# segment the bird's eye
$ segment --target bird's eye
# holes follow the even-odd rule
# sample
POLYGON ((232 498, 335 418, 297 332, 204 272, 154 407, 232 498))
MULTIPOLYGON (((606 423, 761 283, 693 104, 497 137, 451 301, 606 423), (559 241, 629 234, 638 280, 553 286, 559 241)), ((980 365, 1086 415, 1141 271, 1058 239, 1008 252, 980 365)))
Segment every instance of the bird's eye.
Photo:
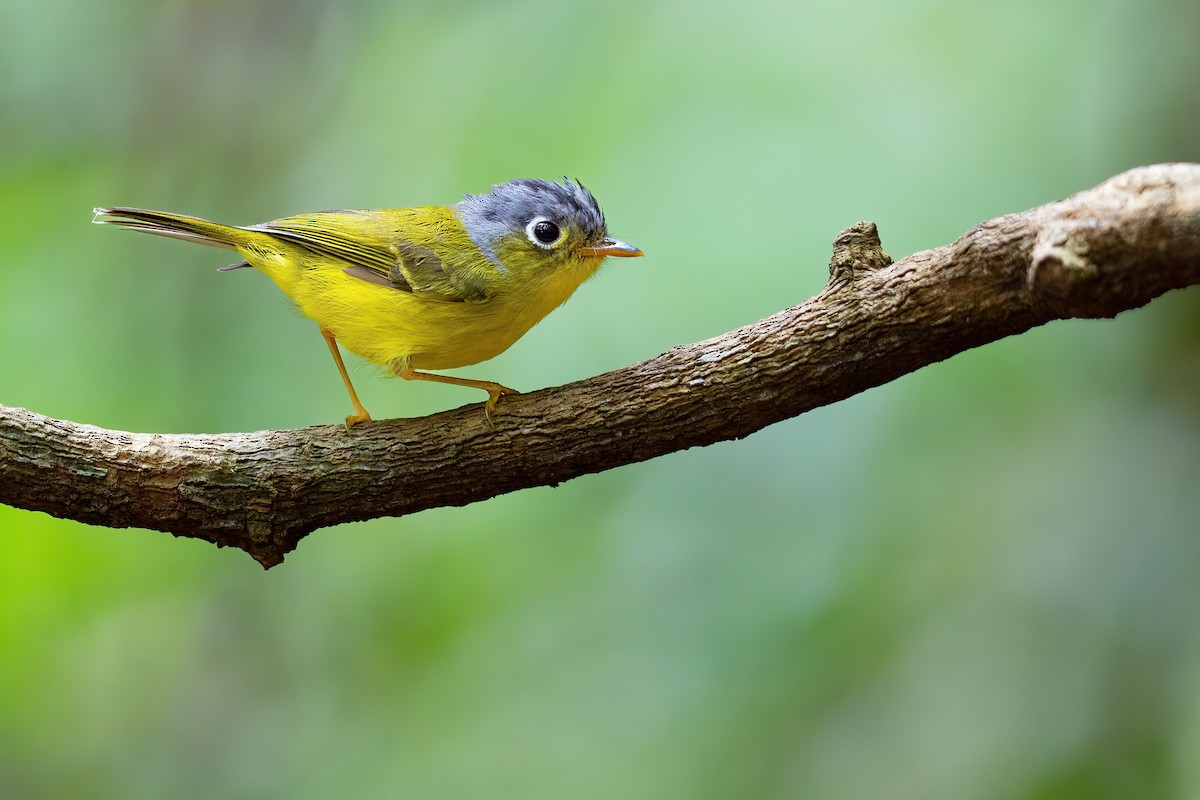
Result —
POLYGON ((565 238, 562 231, 558 225, 544 218, 537 218, 529 223, 526 230, 529 240, 541 248, 548 249, 557 245, 565 238))

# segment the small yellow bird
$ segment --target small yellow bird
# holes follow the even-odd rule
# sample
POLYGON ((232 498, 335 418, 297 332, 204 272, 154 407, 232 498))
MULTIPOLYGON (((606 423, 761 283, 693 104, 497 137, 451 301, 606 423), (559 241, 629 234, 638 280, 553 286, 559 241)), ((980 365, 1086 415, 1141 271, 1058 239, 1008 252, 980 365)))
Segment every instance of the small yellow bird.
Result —
POLYGON ((189 216, 126 207, 96 208, 94 222, 234 250, 245 260, 220 268, 224 271, 250 266, 268 275, 320 328, 351 398, 355 413, 346 418, 346 427, 372 419, 358 399, 343 362, 337 343, 400 377, 469 386, 488 392, 485 413, 489 426, 499 397, 517 392, 497 383, 420 372, 416 369, 446 369, 476 364, 502 353, 578 288, 608 256, 633 257, 644 255, 638 248, 609 237, 604 217, 594 196, 578 182, 519 179, 494 186, 488 194, 468 195, 458 205, 376 210, 340 210, 298 215, 246 227, 228 226, 189 216))

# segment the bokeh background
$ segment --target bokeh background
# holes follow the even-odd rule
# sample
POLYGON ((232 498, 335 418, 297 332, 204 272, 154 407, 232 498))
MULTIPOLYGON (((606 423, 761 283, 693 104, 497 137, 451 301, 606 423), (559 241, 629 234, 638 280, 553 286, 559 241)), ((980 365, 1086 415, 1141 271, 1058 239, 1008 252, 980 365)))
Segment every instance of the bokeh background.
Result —
MULTIPOLYGON (((243 554, 149 532, 97 529, 0 506, 0 797, 115 798, 1103 798, 1200 797, 1200 296, 1192 289, 1111 321, 1065 321, 983 348, 748 438, 478 504, 320 531, 268 574, 243 554)), ((510 177, 577 175, 601 198, 614 234, 643 247, 647 259, 614 263, 505 355, 460 373, 531 389, 583 378, 764 317, 821 290, 834 235, 859 219, 875 220, 893 257, 949 242, 980 220, 1058 199, 1140 163, 1200 159, 1200 6, 1192 0, 840 3, 516 0, 364 3, 3 0, 0 12, 0 402, 87 423, 138 431, 236 431, 338 422, 349 407, 320 335, 260 274, 217 274, 223 253, 88 225, 93 205, 140 204, 245 224, 312 209, 448 203, 510 177)), ((464 389, 393 381, 355 360, 359 393, 376 416, 413 416, 478 400, 464 389)))

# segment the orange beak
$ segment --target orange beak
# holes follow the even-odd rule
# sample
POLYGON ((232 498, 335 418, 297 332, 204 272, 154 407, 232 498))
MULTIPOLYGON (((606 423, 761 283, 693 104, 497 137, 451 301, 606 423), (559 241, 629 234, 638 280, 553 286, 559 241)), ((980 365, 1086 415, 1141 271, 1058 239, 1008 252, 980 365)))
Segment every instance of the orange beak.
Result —
POLYGON ((641 250, 629 244, 610 238, 605 238, 594 246, 587 246, 579 248, 578 253, 586 257, 595 257, 599 258, 610 257, 639 257, 645 255, 641 250))

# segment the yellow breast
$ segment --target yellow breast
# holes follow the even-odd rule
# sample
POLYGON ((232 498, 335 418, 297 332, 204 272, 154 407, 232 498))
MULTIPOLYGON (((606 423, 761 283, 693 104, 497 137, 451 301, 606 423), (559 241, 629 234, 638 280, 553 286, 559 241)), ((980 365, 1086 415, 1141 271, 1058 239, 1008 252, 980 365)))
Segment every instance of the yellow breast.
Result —
POLYGON ((523 280, 519 286, 499 288, 490 299, 479 302, 456 302, 430 298, 373 283, 345 274, 343 262, 312 259, 309 254, 284 252, 273 258, 251 258, 251 263, 272 278, 293 299, 304 314, 332 333, 345 348, 372 362, 389 368, 398 359, 405 359, 416 369, 447 369, 475 364, 501 354, 570 295, 598 267, 600 260, 581 262, 577 268, 556 271, 537 280, 523 280), (297 255, 306 263, 295 264, 297 255))

